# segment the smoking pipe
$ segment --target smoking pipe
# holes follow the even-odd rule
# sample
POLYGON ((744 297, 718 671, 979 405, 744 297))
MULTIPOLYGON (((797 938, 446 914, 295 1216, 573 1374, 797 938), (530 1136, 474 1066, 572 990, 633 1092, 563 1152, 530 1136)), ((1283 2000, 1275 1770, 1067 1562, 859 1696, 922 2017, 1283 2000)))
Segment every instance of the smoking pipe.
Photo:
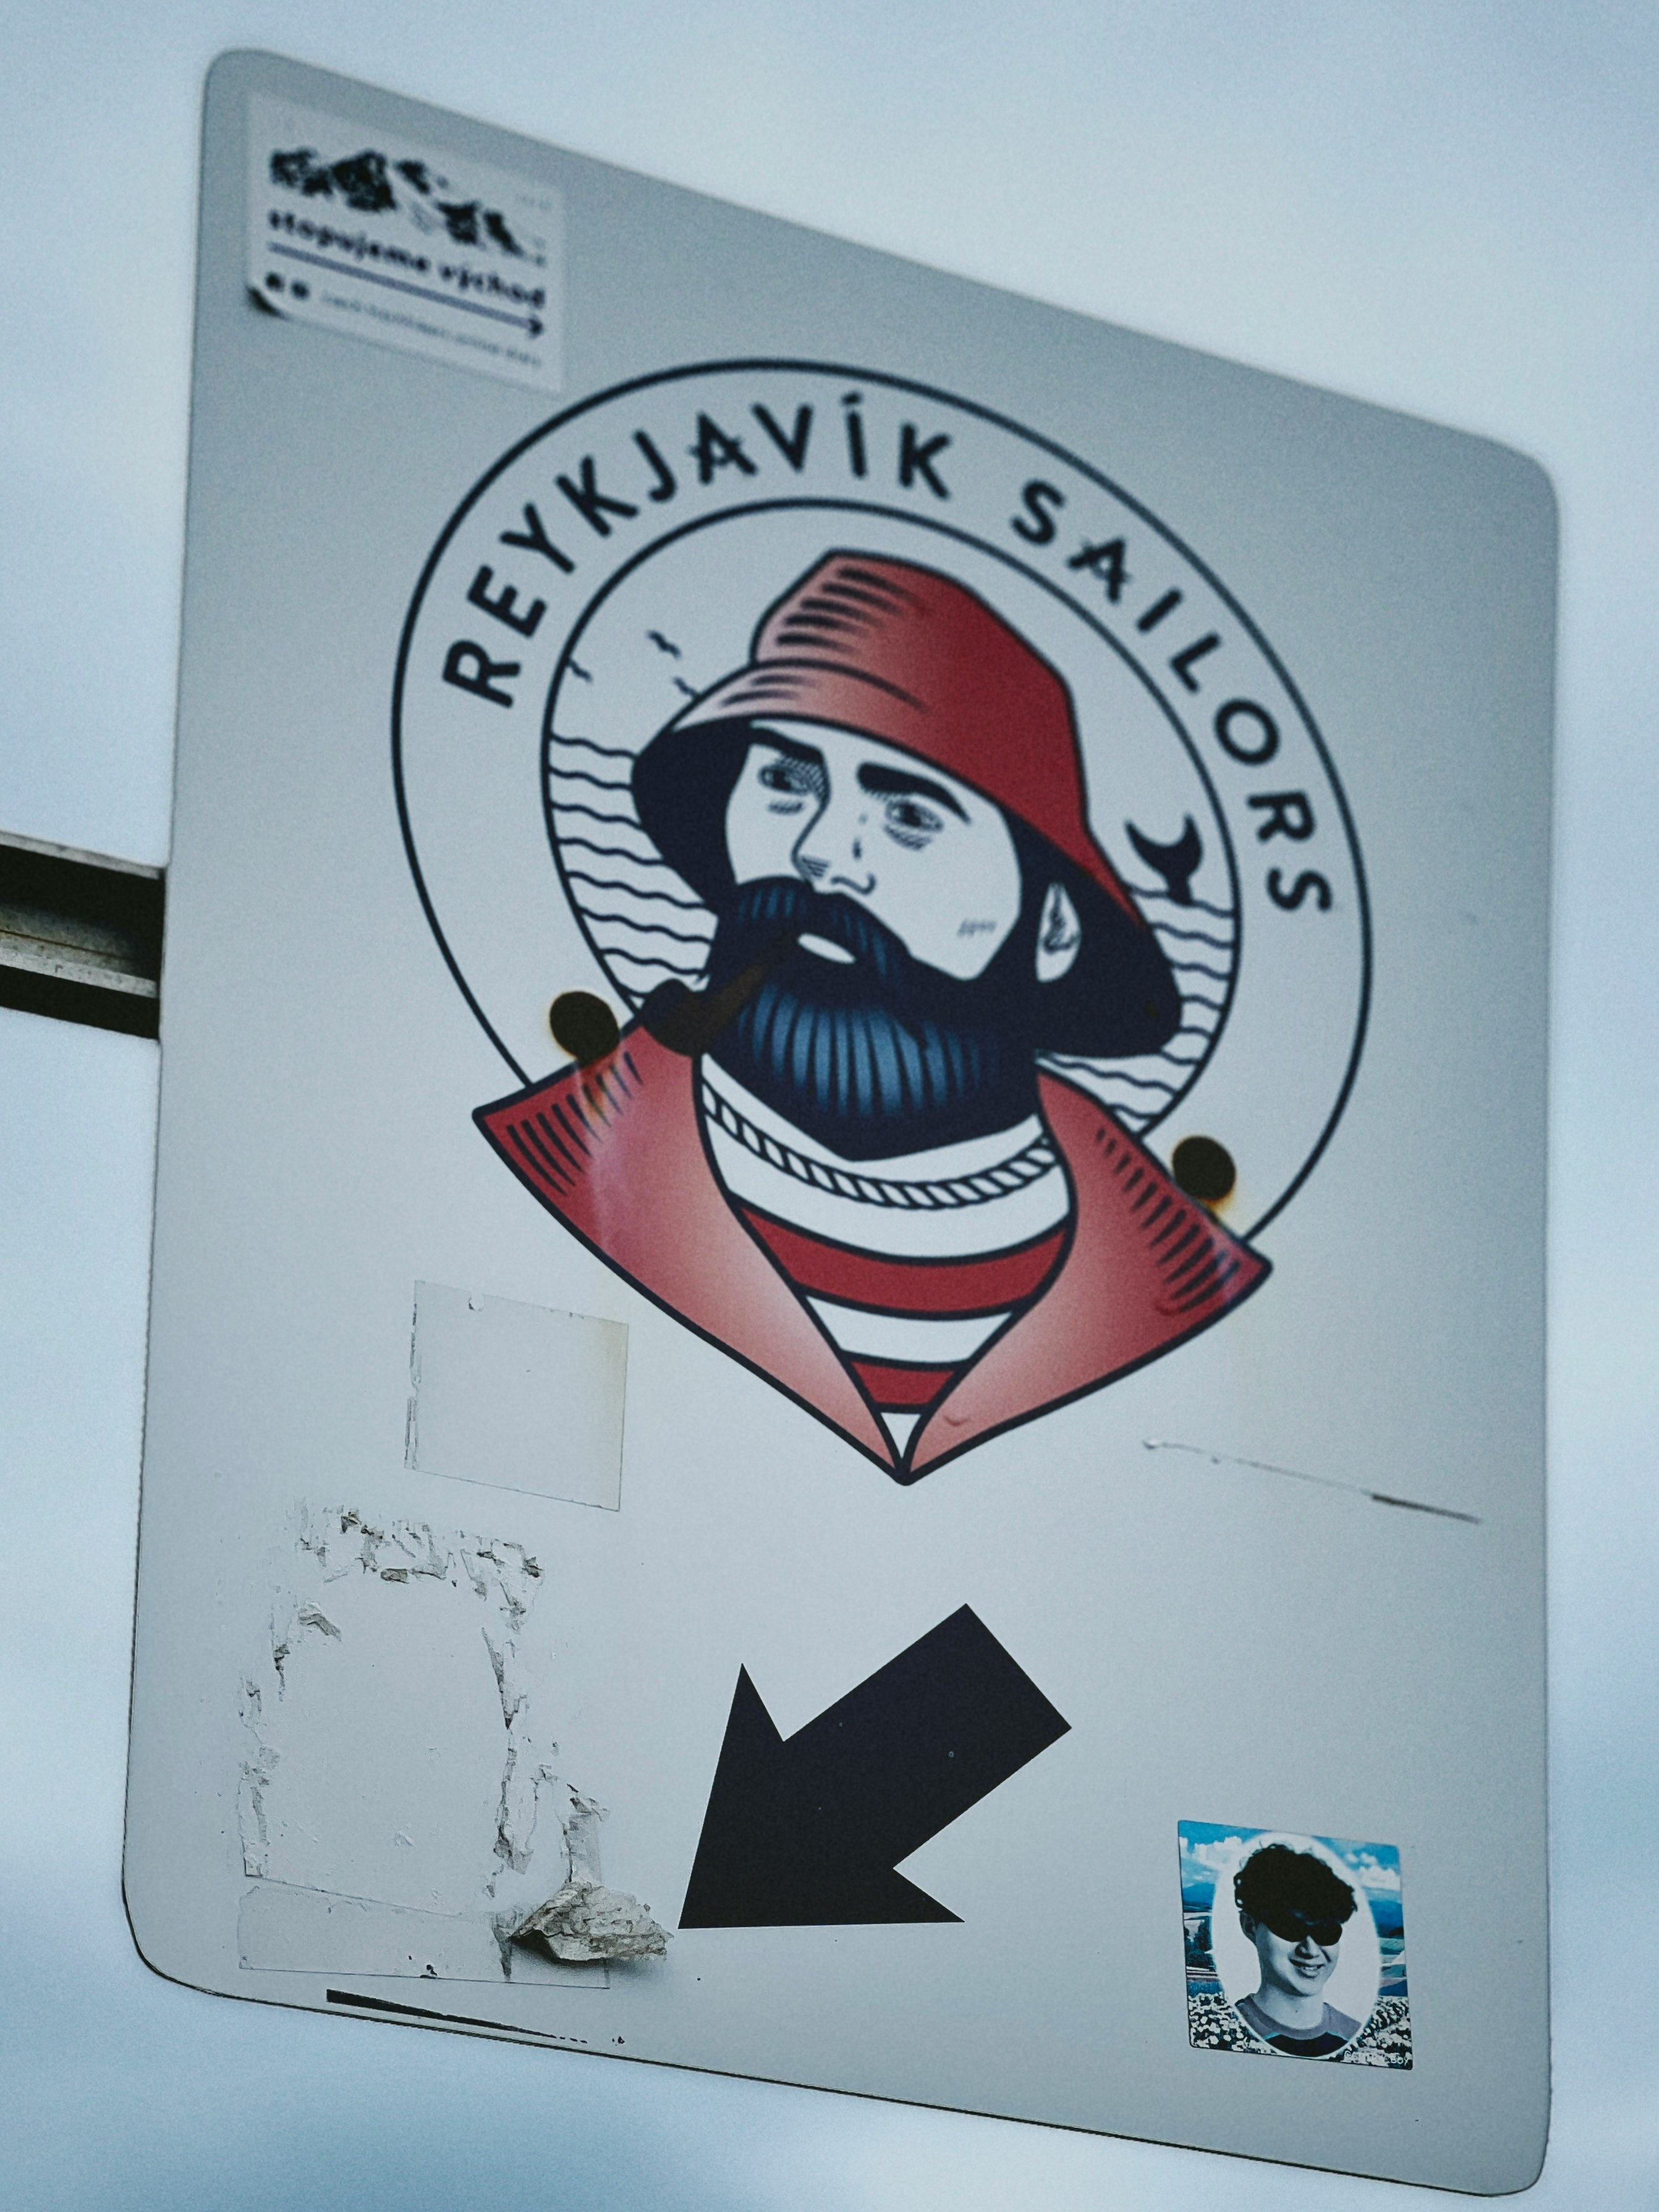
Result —
POLYGON ((668 981, 652 992, 640 1009, 639 1021, 656 1042, 678 1054, 690 1057, 707 1050, 797 944, 799 931, 792 927, 780 930, 768 943, 757 958, 718 989, 695 993, 681 981, 668 981))

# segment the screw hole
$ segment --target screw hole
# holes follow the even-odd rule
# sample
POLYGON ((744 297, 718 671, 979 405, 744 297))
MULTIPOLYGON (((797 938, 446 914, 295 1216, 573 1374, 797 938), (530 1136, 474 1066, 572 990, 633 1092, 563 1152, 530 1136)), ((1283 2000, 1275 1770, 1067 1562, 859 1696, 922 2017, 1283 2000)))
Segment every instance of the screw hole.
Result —
POLYGON ((1182 1191, 1207 1205, 1219 1205, 1233 1192, 1237 1180, 1237 1169, 1231 1155, 1217 1139, 1196 1134, 1182 1139, 1175 1147, 1170 1164, 1174 1179, 1182 1191))
POLYGON ((615 1050, 620 1040, 618 1024, 612 1011, 604 1000, 588 992, 578 990, 561 993, 552 1000, 548 1015, 549 1026, 555 1041, 584 1066, 605 1057, 615 1050))

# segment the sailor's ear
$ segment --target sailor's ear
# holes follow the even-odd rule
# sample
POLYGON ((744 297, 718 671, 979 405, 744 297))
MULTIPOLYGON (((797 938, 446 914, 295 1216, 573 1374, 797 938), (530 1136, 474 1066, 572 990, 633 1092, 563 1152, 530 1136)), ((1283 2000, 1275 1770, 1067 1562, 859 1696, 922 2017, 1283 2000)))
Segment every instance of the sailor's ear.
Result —
POLYGON ((1238 1915, 1241 1929, 1248 1942, 1254 1943, 1256 1938, 1258 1923, 1254 1916, 1241 1909, 1238 1915))
POLYGON ((1073 900, 1062 884, 1052 882, 1043 897, 1038 924, 1035 963, 1036 979, 1041 983, 1056 982, 1070 971, 1082 943, 1082 926, 1073 900))

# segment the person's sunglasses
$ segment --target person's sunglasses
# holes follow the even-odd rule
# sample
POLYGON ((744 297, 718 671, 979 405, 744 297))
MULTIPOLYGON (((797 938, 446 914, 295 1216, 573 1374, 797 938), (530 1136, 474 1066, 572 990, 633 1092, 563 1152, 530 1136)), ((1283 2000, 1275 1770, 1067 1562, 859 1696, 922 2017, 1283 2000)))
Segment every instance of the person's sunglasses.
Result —
POLYGON ((1333 1948, 1340 1942, 1346 1923, 1336 1920, 1306 1920, 1302 1916, 1286 1912, 1277 1916, 1261 1915, 1262 1923, 1283 1941, 1293 1943, 1299 1942, 1304 1934, 1311 1937, 1315 1943, 1323 1948, 1333 1948))

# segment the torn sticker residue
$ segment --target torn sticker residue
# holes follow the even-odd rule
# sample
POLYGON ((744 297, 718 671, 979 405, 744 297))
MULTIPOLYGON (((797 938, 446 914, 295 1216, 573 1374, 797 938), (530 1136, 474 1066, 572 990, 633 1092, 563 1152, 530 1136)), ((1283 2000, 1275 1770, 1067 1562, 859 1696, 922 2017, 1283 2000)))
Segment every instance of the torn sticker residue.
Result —
POLYGON ((610 1984, 605 1966, 563 1964, 540 1946, 511 1947, 515 1912, 492 1916, 438 1914, 254 1879, 242 1895, 238 1920, 239 1955, 246 1969, 498 1984, 504 1977, 519 1985, 550 1982, 602 1990, 610 1984))
POLYGON ((504 1978, 540 1978, 509 1939, 528 1912, 573 1881, 598 1883, 599 1807, 560 1776, 551 1727, 552 1623, 538 1613, 546 1580, 541 1565, 522 1545, 404 1520, 376 1521, 349 1509, 297 1509, 290 1527, 265 1647, 240 1686, 244 1745, 238 1796, 244 1872, 284 1892, 244 1907, 243 1928, 258 1932, 250 1964, 333 1971, 327 1950, 338 1937, 359 1973, 378 1946, 387 1954, 378 1971, 450 1978, 459 1961, 492 1960, 504 1978), (295 1893, 349 1903, 350 1910, 318 1911, 295 1893), (398 1916, 425 1915, 423 1935, 398 1916), (423 1944, 433 1957, 409 1963, 423 1944))
POLYGON ((669 1935, 637 1899, 585 1878, 573 1879, 513 1929, 511 1942, 527 1948, 533 1943, 544 1944, 555 1960, 568 1964, 665 1957, 669 1935))

